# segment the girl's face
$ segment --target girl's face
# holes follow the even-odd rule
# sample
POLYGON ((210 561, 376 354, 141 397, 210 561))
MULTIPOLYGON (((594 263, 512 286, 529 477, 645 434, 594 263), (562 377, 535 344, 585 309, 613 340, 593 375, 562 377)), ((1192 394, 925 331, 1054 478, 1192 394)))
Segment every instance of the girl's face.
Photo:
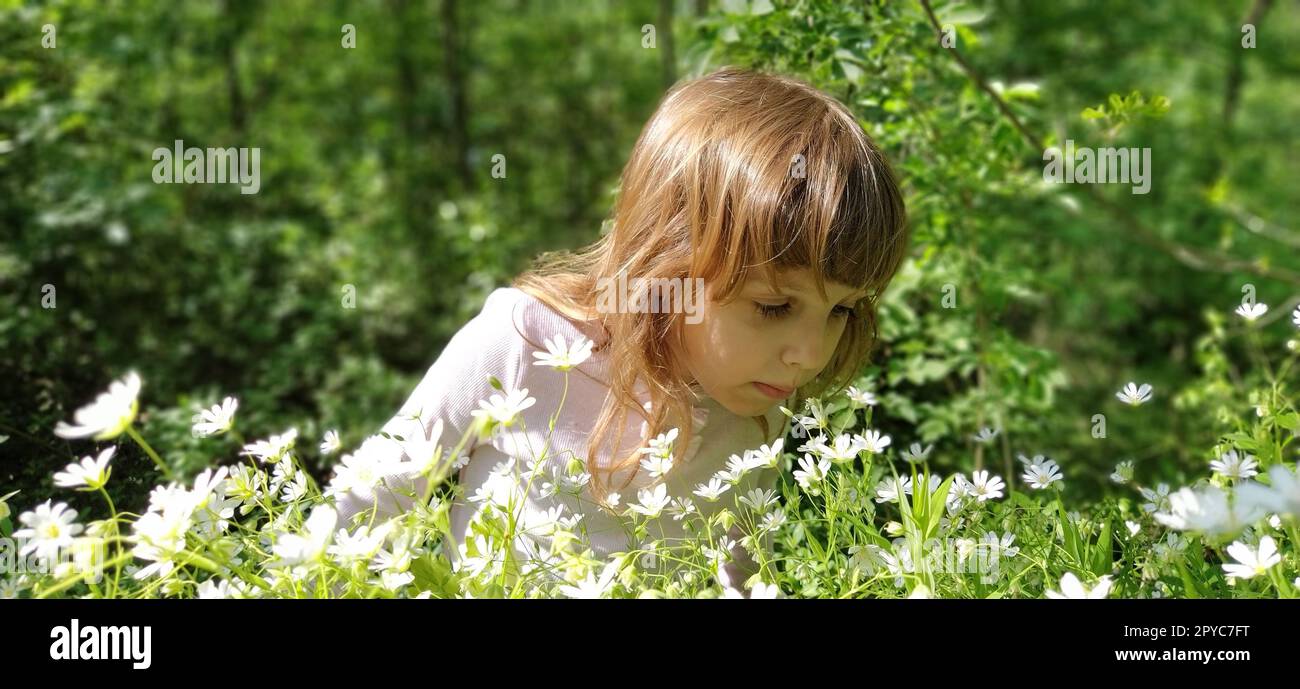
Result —
POLYGON ((867 293, 836 282, 826 282, 828 302, 819 296, 809 268, 779 272, 780 290, 769 285, 761 275, 749 277, 735 299, 723 305, 708 298, 708 285, 701 309, 702 319, 694 325, 683 320, 686 366, 704 393, 733 413, 742 416, 759 416, 787 400, 796 388, 815 378, 832 358, 847 323, 848 314, 867 293))

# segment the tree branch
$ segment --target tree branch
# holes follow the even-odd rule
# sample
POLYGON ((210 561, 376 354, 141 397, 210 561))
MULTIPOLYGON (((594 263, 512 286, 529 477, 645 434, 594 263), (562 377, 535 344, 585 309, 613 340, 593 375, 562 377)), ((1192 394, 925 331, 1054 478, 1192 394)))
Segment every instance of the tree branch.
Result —
MULTIPOLYGON (((1143 244, 1162 251, 1185 265, 1202 271, 1229 272, 1239 271, 1300 285, 1300 273, 1288 269, 1275 267, 1255 261, 1249 261, 1211 250, 1193 248, 1164 238, 1146 226, 1125 209, 1108 198, 1092 185, 1084 185, 1085 193, 1131 233, 1132 237, 1143 244)), ((1031 147, 1038 151, 1045 149, 1041 138, 1026 126, 1001 96, 996 93, 957 49, 947 48, 969 79, 991 98, 997 108, 1031 147)), ((938 37, 942 38, 943 30, 928 0, 918 0, 938 37)))

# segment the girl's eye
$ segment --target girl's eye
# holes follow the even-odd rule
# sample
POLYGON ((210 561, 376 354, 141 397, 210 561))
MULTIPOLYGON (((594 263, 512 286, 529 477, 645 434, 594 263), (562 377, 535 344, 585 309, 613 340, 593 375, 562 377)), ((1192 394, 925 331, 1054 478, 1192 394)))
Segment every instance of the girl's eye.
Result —
POLYGON ((791 304, 788 302, 783 304, 775 305, 758 302, 754 302, 756 308, 759 314, 765 318, 779 318, 787 314, 791 308, 791 304))
MULTIPOLYGON (((777 305, 767 304, 760 302, 754 302, 756 308, 759 314, 765 318, 779 318, 788 314, 793 306, 789 302, 777 305)), ((838 305, 832 311, 833 316, 837 318, 846 318, 855 315, 855 308, 850 306, 838 305)))

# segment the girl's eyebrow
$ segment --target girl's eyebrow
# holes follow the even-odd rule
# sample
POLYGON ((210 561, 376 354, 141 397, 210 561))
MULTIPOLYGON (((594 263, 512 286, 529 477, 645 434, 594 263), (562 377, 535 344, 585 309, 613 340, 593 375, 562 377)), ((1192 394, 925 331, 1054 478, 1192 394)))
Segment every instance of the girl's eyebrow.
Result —
MULTIPOLYGON (((779 294, 787 291, 805 295, 815 293, 814 289, 800 281, 787 280, 783 288, 777 288, 774 292, 779 294)), ((867 290, 863 289, 849 295, 844 299, 853 302, 859 301, 867 296, 867 290)), ((764 289, 773 289, 766 282, 760 282, 759 286, 764 289)))

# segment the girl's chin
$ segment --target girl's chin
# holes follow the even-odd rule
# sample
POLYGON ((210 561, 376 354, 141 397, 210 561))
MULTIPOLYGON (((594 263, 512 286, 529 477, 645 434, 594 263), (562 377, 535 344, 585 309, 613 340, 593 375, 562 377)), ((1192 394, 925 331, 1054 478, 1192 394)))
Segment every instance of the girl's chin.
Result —
POLYGON ((754 398, 746 399, 724 399, 714 398, 720 405, 736 416, 762 416, 781 403, 778 401, 766 400, 754 398))

